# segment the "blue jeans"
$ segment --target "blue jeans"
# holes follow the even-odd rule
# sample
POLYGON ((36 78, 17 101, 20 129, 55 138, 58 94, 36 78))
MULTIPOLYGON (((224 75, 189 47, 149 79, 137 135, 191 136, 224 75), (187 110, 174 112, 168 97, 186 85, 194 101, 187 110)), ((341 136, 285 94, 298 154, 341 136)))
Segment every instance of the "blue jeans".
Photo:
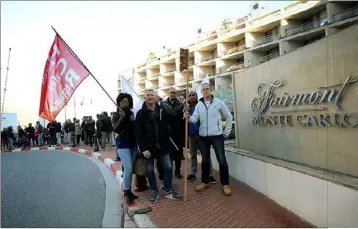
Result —
POLYGON ((8 137, 8 147, 9 149, 13 149, 14 148, 13 143, 13 138, 12 137, 8 137))
POLYGON ((38 145, 42 146, 43 144, 43 134, 39 134, 38 137, 38 145))
POLYGON ((219 166, 220 174, 220 180, 222 185, 229 185, 229 173, 228 166, 225 154, 224 143, 224 139, 223 135, 218 135, 220 136, 213 136, 203 137, 199 136, 199 143, 200 151, 202 155, 202 164, 201 162, 202 170, 202 178, 201 176, 202 183, 207 184, 209 183, 210 165, 211 162, 210 157, 210 150, 211 146, 213 146, 219 166))
POLYGON ((132 177, 133 169, 133 165, 136 157, 136 153, 137 151, 136 147, 132 147, 134 148, 129 149, 131 148, 118 149, 117 151, 118 155, 121 159, 123 167, 124 167, 123 182, 123 187, 124 191, 127 191, 131 189, 132 177))
MULTIPOLYGON (((159 164, 160 162, 163 169, 164 184, 164 188, 166 192, 168 192, 172 190, 172 175, 173 177, 172 171, 172 167, 171 160, 169 154, 164 155, 166 156, 160 156, 156 159, 159 164)), ((147 177, 150 187, 152 191, 158 191, 158 188, 156 178, 154 171, 154 160, 155 159, 151 158, 147 160, 147 177)))

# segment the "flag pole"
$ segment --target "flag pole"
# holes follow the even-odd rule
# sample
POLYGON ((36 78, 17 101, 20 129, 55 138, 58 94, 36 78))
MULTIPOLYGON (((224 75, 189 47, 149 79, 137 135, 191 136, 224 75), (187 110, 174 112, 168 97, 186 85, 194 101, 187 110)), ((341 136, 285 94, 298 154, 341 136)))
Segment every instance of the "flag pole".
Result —
POLYGON ((64 40, 52 25, 51 27, 56 34, 61 40, 69 50, 71 53, 80 63, 85 69, 92 77, 101 88, 106 94, 110 100, 114 103, 115 106, 119 108, 119 107, 109 94, 100 83, 97 79, 86 66, 75 53, 70 47, 64 40))
POLYGON ((74 94, 74 116, 76 118, 77 118, 76 115, 76 99, 75 98, 76 98, 74 94))
MULTIPOLYGON (((186 117, 185 122, 185 149, 184 166, 184 201, 188 200, 187 199, 187 170, 188 152, 188 121, 189 121, 186 117)), ((186 80, 186 96, 185 100, 186 102, 186 106, 188 106, 188 72, 188 68, 185 72, 186 80)))

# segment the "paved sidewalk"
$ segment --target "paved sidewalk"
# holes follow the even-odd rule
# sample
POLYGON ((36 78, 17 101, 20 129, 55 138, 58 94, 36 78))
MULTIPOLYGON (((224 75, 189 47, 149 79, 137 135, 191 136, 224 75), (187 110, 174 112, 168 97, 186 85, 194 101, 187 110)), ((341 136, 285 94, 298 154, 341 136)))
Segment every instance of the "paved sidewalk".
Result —
MULTIPOLYGON (((187 228, 210 227, 214 228, 227 227, 233 228, 244 227, 313 227, 310 224, 299 219, 299 217, 285 209, 270 199, 248 186, 232 178, 230 180, 232 192, 232 196, 223 196, 221 186, 219 180, 219 172, 215 170, 214 175, 218 182, 205 191, 198 193, 194 190, 195 186, 201 181, 198 177, 196 181, 188 182, 188 193, 186 203, 184 200, 178 201, 169 200, 164 197, 164 191, 160 191, 160 198, 157 203, 151 204, 148 200, 149 196, 149 192, 137 193, 139 197, 137 203, 139 207, 151 206, 154 211, 148 214, 150 218, 157 227, 180 227, 187 228)), ((180 194, 184 194, 184 179, 173 178, 173 182, 180 194)), ((200 170, 197 174, 201 174, 200 170)))

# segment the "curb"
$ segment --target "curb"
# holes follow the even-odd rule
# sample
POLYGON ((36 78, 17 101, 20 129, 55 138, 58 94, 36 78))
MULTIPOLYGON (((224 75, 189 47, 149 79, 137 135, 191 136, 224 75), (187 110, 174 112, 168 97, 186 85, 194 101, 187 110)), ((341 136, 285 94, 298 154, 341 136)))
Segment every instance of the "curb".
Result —
MULTIPOLYGON (((118 169, 114 166, 111 165, 115 163, 111 158, 104 158, 100 153, 91 151, 90 150, 80 149, 69 147, 59 147, 45 147, 29 148, 25 148, 10 150, 2 150, 0 154, 1 155, 4 153, 19 152, 23 152, 39 150, 53 150, 70 151, 74 153, 79 153, 89 157, 92 157, 105 164, 108 169, 110 169, 111 173, 114 175, 120 186, 121 194, 120 192, 123 202, 122 206, 125 210, 125 204, 128 209, 128 212, 139 209, 139 207, 134 199, 134 203, 130 205, 126 205, 124 202, 123 189, 123 185, 122 170, 118 169)), ((155 225, 146 214, 134 214, 133 219, 134 223, 140 228, 155 228, 155 225)), ((124 210, 124 216, 122 222, 124 228, 134 227, 133 223, 128 214, 124 210)))

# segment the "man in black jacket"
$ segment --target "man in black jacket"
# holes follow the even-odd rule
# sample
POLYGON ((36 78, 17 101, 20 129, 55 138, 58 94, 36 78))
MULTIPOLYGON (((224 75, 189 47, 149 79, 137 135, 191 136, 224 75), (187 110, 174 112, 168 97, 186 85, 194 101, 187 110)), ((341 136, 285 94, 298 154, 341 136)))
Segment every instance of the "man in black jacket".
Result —
POLYGON ((181 170, 181 162, 183 155, 183 151, 185 135, 185 120, 183 119, 184 111, 184 104, 177 99, 177 92, 175 88, 170 88, 169 91, 170 94, 168 98, 164 103, 165 103, 172 107, 174 113, 174 117, 170 123, 171 131, 170 135, 175 144, 176 144, 177 148, 172 145, 171 144, 170 151, 171 160, 175 162, 175 175, 178 179, 182 179, 181 170))
POLYGON ((168 125, 171 121, 172 117, 168 111, 161 105, 155 103, 155 92, 151 89, 146 90, 144 95, 145 101, 143 104, 142 109, 138 111, 135 123, 135 131, 137 143, 141 152, 147 160, 147 177, 151 190, 150 202, 155 202, 159 199, 158 188, 154 171, 154 159, 161 164, 164 174, 164 188, 166 192, 166 198, 176 200, 182 198, 173 190, 172 181, 172 167, 170 157, 168 153, 171 142, 170 142, 168 125))
POLYGON ((92 116, 89 116, 89 119, 87 124, 87 128, 88 140, 91 147, 92 147, 92 146, 94 142, 93 135, 94 137, 95 129, 95 122, 92 118, 92 116))
POLYGON ((102 143, 102 149, 105 150, 105 147, 108 140, 110 142, 110 146, 112 145, 112 141, 111 143, 113 129, 111 121, 111 118, 109 117, 107 112, 104 112, 102 113, 103 117, 101 122, 102 126, 101 124, 102 143))

